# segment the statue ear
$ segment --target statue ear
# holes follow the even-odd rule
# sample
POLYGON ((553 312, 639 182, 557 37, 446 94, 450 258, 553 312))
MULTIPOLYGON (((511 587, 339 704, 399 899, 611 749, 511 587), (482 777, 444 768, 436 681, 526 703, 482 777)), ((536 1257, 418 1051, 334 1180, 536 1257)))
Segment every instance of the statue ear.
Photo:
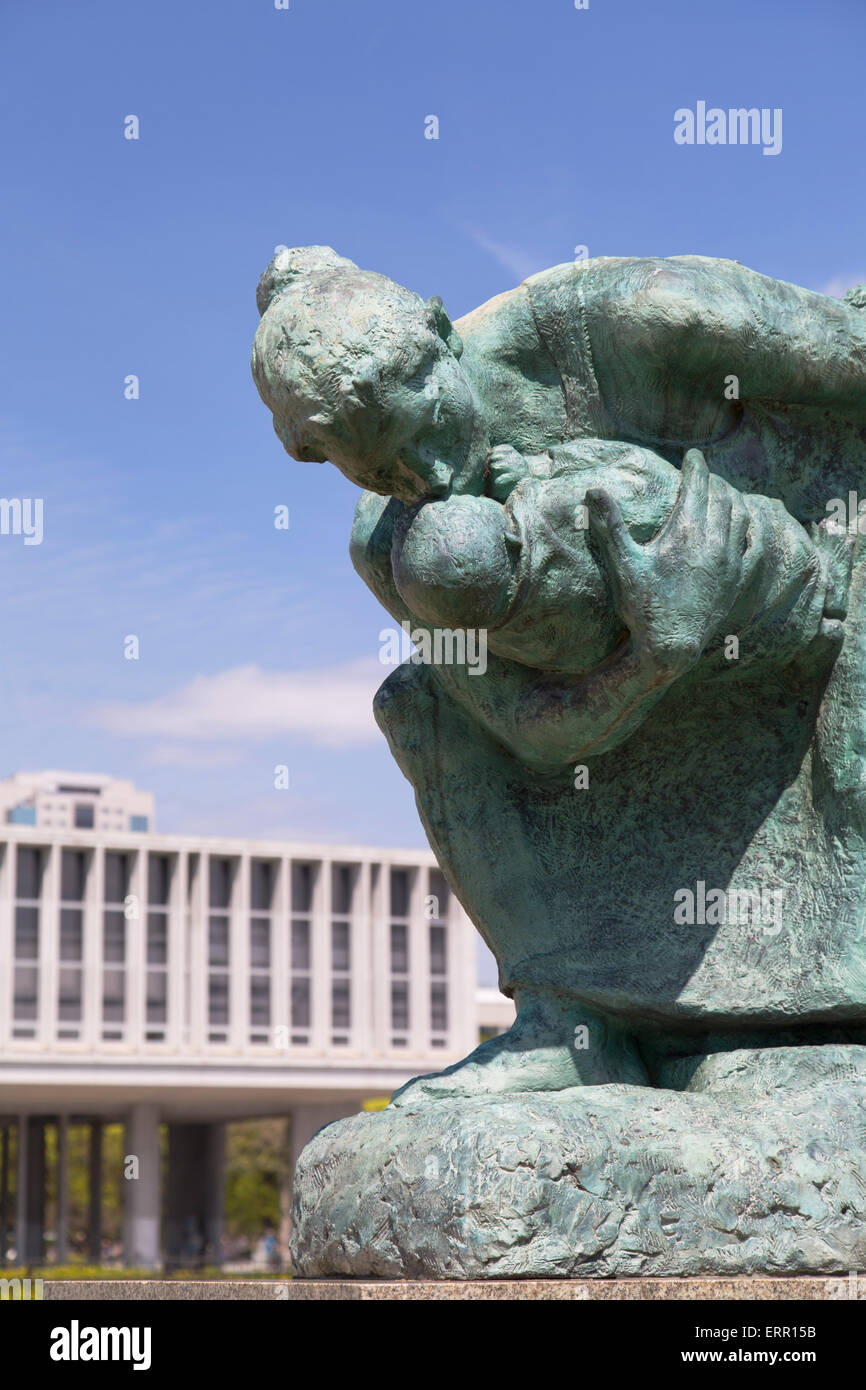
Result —
POLYGON ((435 295, 426 300, 427 307, 431 315, 435 329, 455 357, 459 358, 463 349, 462 340, 453 325, 440 297, 435 295))

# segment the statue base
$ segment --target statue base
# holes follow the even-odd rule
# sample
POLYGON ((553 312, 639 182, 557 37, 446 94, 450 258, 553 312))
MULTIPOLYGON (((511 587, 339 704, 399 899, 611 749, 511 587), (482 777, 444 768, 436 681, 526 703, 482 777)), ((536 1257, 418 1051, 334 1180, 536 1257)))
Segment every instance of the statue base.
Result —
POLYGON ((705 1089, 674 1091, 618 1084, 405 1104, 335 1122, 319 1132, 302 1152, 295 1178, 292 1264, 301 1279, 342 1276, 388 1280, 446 1280, 837 1275, 866 1268, 866 1047, 816 1048, 824 1065, 810 1069, 807 1049, 774 1048, 769 1074, 749 1052, 729 1052, 705 1089))
POLYGON ((281 1295, 288 1301, 587 1301, 610 1303, 633 1302, 715 1302, 727 1305, 745 1300, 752 1302, 777 1301, 814 1302, 866 1299, 866 1276, 854 1274, 847 1276, 750 1277, 718 1278, 667 1278, 618 1280, 566 1279, 403 1280, 393 1281, 294 1278, 281 1288, 281 1295))

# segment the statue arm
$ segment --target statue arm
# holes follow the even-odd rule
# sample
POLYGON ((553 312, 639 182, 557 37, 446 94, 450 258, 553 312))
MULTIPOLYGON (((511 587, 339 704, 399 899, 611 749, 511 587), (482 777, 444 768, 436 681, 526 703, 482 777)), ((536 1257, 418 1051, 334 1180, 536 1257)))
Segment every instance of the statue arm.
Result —
MULTIPOLYGON (((593 529, 607 561, 619 613, 631 636, 602 666, 587 676, 569 678, 551 677, 489 653, 486 674, 474 674, 464 667, 442 665, 432 668, 436 681, 494 737, 530 768, 548 772, 561 770, 584 756, 604 752, 626 739, 641 723, 671 684, 695 666, 707 641, 729 609, 736 594, 748 514, 742 499, 718 479, 711 479, 702 456, 696 451, 686 457, 679 498, 661 535, 646 546, 634 543, 614 500, 601 490, 586 493, 593 529)), ((407 610, 395 588, 390 559, 391 534, 402 503, 365 493, 358 504, 352 538, 352 562, 373 592, 398 621, 409 620, 415 628, 427 628, 407 610)))
MULTIPOLYGON (((526 765, 540 772, 559 772, 586 757, 606 753, 631 736, 673 684, 696 668, 709 642, 725 630, 750 583, 750 567, 762 552, 771 561, 770 532, 750 531, 753 516, 745 498, 721 479, 710 474, 702 454, 694 449, 685 456, 679 495, 667 522, 655 539, 642 545, 633 539, 615 500, 602 489, 589 489, 585 496, 591 525, 609 575, 616 609, 629 636, 594 672, 574 677, 545 674, 489 653, 486 674, 474 674, 465 667, 442 665, 431 668, 437 682, 493 737, 526 765)), ((430 629, 407 610, 394 586, 390 557, 392 528, 403 504, 365 493, 357 509, 352 541, 353 562, 364 580, 397 621, 409 620, 415 628, 430 629)), ((821 622, 826 572, 821 569, 821 594, 806 593, 811 615, 780 638, 799 648, 820 632, 835 652, 841 639, 841 622, 821 622)), ((802 575, 815 579, 816 566, 802 565, 802 575)), ((841 604, 841 589, 830 607, 841 604)))

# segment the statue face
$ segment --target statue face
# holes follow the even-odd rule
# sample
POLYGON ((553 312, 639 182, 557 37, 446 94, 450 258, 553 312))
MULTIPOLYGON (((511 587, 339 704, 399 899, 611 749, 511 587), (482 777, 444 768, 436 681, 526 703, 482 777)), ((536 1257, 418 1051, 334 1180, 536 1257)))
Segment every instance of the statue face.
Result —
POLYGON ((260 392, 273 413, 276 431, 289 454, 302 461, 329 461, 362 488, 413 502, 454 490, 480 492, 486 451, 476 441, 484 432, 475 395, 458 359, 461 343, 438 299, 425 303, 381 277, 360 274, 313 277, 302 293, 290 289, 275 298, 262 317, 253 348, 253 373, 260 392), (477 474, 476 487, 467 482, 477 474))
POLYGON ((312 415, 301 431, 295 430, 291 450, 295 457, 325 458, 363 489, 393 495, 408 503, 457 491, 474 490, 466 485, 474 470, 482 481, 483 456, 479 463, 472 446, 479 433, 479 410, 472 388, 457 360, 440 338, 430 335, 431 350, 423 364, 410 379, 389 383, 373 400, 361 388, 334 419, 312 415))

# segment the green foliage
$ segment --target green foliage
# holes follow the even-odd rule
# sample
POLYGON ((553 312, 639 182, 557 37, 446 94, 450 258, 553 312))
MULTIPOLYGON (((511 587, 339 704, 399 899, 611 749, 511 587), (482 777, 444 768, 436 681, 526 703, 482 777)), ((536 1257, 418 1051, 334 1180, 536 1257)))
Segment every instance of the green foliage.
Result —
POLYGON ((279 1230, 281 1214, 281 1192, 287 1189, 289 1177, 289 1151, 287 1123, 283 1118, 242 1122, 227 1126, 226 1181, 225 1221, 227 1234, 257 1237, 267 1223, 279 1230))

